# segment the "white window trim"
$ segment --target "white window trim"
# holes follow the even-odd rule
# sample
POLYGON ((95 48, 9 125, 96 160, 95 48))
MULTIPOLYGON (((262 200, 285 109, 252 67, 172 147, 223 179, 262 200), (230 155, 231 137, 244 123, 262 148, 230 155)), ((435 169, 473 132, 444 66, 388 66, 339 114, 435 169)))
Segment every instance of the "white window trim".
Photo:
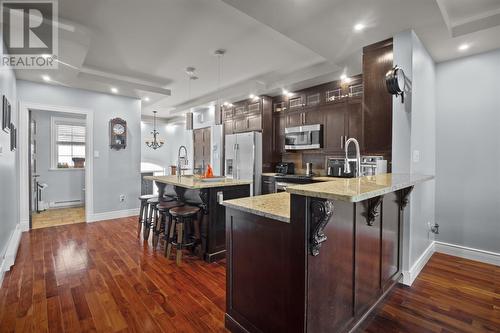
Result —
MULTIPOLYGON (((56 150, 57 152, 56 135, 57 137, 56 128, 56 124, 75 124, 82 125, 86 127, 86 119, 73 118, 65 117, 51 117, 51 135, 50 139, 51 151, 50 156, 51 154, 51 164, 50 171, 56 171, 79 170, 83 170, 86 168, 57 168, 57 157, 56 150)), ((87 142, 85 142, 85 146, 87 149, 87 142)), ((87 132, 87 127, 86 130, 87 132)))

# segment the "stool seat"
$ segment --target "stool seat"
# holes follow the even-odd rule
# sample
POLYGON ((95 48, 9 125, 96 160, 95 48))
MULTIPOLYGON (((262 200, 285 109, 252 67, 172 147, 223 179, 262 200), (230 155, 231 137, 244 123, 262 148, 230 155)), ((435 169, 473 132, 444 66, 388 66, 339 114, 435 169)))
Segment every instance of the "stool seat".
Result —
POLYGON ((147 195, 143 195, 139 196, 139 200, 148 200, 153 198, 156 197, 155 195, 151 194, 147 195))
POLYGON ((173 208, 184 206, 184 203, 177 201, 170 201, 166 202, 160 202, 157 206, 158 209, 163 211, 167 211, 173 208))
POLYGON ((154 197, 147 200, 148 205, 149 204, 155 204, 159 203, 159 199, 158 197, 154 197))
POLYGON ((168 202, 175 201, 176 199, 170 196, 164 195, 161 200, 161 202, 168 202))
POLYGON ((169 213, 174 217, 189 217, 197 214, 200 210, 200 208, 191 206, 180 206, 182 207, 177 207, 170 209, 169 213))

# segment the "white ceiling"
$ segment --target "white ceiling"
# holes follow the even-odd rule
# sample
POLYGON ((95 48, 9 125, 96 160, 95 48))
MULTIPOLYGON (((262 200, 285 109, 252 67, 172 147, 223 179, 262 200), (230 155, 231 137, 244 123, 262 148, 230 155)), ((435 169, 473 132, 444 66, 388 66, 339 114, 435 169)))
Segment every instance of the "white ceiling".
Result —
POLYGON ((121 95, 140 98, 149 97, 150 102, 143 102, 143 113, 148 114, 157 109, 163 117, 173 116, 191 107, 213 101, 217 95, 217 59, 212 52, 220 47, 228 51, 224 57, 223 98, 238 99, 252 93, 271 93, 283 88, 299 87, 338 78, 339 73, 357 74, 360 70, 361 50, 363 46, 388 38, 403 30, 414 29, 436 61, 443 61, 500 47, 500 0, 272 0, 78 0, 59 0, 59 16, 67 28, 60 31, 59 69, 50 71, 18 70, 15 74, 21 79, 40 81, 43 74, 50 74, 53 83, 110 93, 111 87, 116 87, 121 95), (184 69, 189 66, 196 67, 197 80, 192 83, 191 98, 188 98, 188 81, 184 69), (353 25, 362 22, 367 28, 361 32, 353 32, 353 25), (463 43, 471 44, 466 52, 457 52, 457 46, 463 43))

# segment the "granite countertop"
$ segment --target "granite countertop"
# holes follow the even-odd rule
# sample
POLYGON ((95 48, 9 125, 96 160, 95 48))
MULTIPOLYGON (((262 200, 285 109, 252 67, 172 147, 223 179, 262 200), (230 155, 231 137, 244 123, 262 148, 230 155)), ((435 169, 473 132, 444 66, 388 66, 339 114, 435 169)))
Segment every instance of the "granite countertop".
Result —
POLYGON ((287 188, 287 192, 295 194, 318 198, 339 200, 351 202, 357 202, 365 200, 424 182, 433 179, 434 176, 414 174, 381 174, 381 175, 361 177, 359 178, 333 178, 328 181, 303 185, 291 186, 287 188))
POLYGON ((219 187, 233 186, 242 185, 247 185, 252 184, 252 181, 246 180, 235 180, 228 178, 224 178, 219 181, 201 181, 197 179, 193 176, 182 176, 179 182, 177 176, 149 176, 143 177, 148 180, 152 180, 160 183, 172 185, 181 187, 189 189, 199 189, 219 187))
POLYGON ((276 193, 251 197, 242 198, 225 201, 222 202, 222 205, 242 211, 288 223, 290 222, 290 194, 286 192, 279 192, 281 193, 276 193))

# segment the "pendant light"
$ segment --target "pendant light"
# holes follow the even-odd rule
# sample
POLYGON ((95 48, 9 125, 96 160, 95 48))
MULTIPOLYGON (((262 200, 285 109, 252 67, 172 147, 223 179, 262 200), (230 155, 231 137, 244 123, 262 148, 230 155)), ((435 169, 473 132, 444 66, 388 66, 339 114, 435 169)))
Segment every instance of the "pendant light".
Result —
MULTIPOLYGON (((191 81, 199 79, 198 78, 195 74, 195 70, 197 70, 193 67, 187 67, 185 71, 188 76, 188 101, 190 101, 191 97, 191 81)), ((193 113, 191 112, 187 112, 186 115, 186 129, 189 130, 193 130, 193 113)))
POLYGON ((223 59, 224 55, 227 51, 223 49, 219 49, 214 52, 214 54, 217 58, 218 65, 217 72, 218 70, 217 91, 217 98, 215 108, 215 124, 217 125, 221 125, 222 123, 222 105, 220 100, 221 88, 221 83, 223 75, 223 59))
POLYGON ((156 128, 156 117, 157 111, 153 111, 153 131, 150 133, 153 135, 153 139, 151 140, 146 140, 145 142, 147 147, 151 148, 155 150, 163 146, 164 142, 163 140, 157 138, 159 133, 156 128))

